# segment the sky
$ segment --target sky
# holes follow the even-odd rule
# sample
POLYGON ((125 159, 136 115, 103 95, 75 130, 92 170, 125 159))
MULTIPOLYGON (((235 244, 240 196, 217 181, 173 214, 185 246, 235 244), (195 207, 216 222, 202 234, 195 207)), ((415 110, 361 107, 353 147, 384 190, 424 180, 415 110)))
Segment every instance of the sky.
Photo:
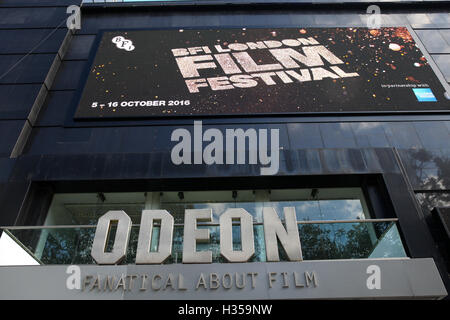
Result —
POLYGON ((3 232, 0 238, 0 266, 23 265, 39 265, 39 263, 33 258, 20 246, 5 232, 3 232))

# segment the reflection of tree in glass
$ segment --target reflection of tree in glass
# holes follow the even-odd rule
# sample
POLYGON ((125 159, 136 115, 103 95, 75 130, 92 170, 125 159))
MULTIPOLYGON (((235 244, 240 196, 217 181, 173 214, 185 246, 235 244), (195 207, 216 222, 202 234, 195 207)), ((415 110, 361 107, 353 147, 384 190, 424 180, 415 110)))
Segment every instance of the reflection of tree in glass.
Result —
MULTIPOLYGON (((373 225, 375 234, 379 236, 386 230, 388 224, 383 223, 375 228, 376 223, 371 224, 363 223, 348 223, 343 224, 307 224, 299 225, 299 229, 302 246, 303 260, 343 259, 367 258, 372 251, 375 243, 370 236, 369 230, 373 225)), ((284 252, 283 259, 288 260, 284 252)))
MULTIPOLYGON (((299 229, 304 260, 344 259, 357 258, 367 258, 372 252, 376 244, 376 239, 380 239, 387 230, 390 224, 386 222, 378 223, 355 223, 333 224, 300 224, 299 229)), ((79 228, 75 229, 50 230, 40 259, 46 264, 95 264, 91 256, 91 250, 95 228, 79 228)), ((205 244, 198 244, 197 250, 212 250, 214 263, 223 263, 227 261, 220 255, 220 234, 218 226, 210 227, 210 242, 205 244)), ((174 232, 172 255, 164 264, 182 263, 183 233, 183 226, 176 226, 174 232)), ((249 260, 252 262, 265 261, 265 245, 263 235, 263 229, 260 225, 254 227, 255 243, 255 255, 249 260)), ((127 255, 122 264, 134 264, 139 233, 139 228, 133 227, 131 231, 127 255)), ((241 231, 237 228, 233 237, 235 250, 239 247, 240 238, 237 233, 241 231)), ((280 261, 288 261, 287 255, 279 243, 280 261)), ((110 238, 109 242, 110 248, 114 238, 110 238)))
POLYGON ((139 233, 139 228, 137 227, 132 227, 129 240, 127 254, 123 264, 134 264, 137 250, 137 246, 139 233))
MULTIPOLYGON (((300 238, 302 246, 303 260, 321 260, 334 258, 338 252, 338 248, 334 242, 331 238, 331 230, 325 228, 324 229, 325 225, 315 224, 304 224, 299 226, 300 238)), ((287 257, 283 251, 283 256, 280 255, 280 258, 283 258, 283 262, 287 260, 287 257)))
POLYGON ((352 224, 351 228, 348 229, 346 233, 346 240, 339 244, 339 248, 340 254, 343 258, 367 258, 372 250, 372 242, 369 235, 367 228, 367 224, 363 223, 358 224, 352 224))
POLYGON ((429 192, 417 193, 416 195, 422 207, 423 214, 428 225, 433 232, 431 233, 445 259, 450 262, 450 252, 445 242, 441 240, 440 231, 441 227, 436 218, 431 214, 431 210, 437 207, 450 207, 450 192, 448 192, 450 184, 450 156, 441 149, 441 157, 427 150, 422 149, 420 150, 412 150, 408 152, 411 159, 410 165, 414 171, 412 174, 415 174, 421 189, 426 190, 432 190, 435 192, 429 192))
MULTIPOLYGON (((420 149, 418 150, 409 150, 408 153, 411 159, 410 165, 423 189, 432 190, 442 190, 447 188, 445 187, 450 185, 450 159, 433 155, 432 153, 424 149, 420 149), (423 171, 430 171, 433 170, 434 174, 427 174, 423 171)), ((447 200, 450 200, 450 195, 447 195, 447 200)))
POLYGON ((57 229, 48 231, 48 233, 41 257, 41 261, 46 264, 92 264, 94 262, 90 254, 91 252, 92 243, 95 229, 57 229))
POLYGON ((76 233, 77 237, 75 241, 76 243, 74 255, 73 259, 72 264, 91 264, 95 263, 91 255, 92 244, 95 232, 95 228, 83 228, 81 229, 76 229, 76 233))
POLYGON ((173 239, 172 256, 167 259, 165 263, 168 264, 177 263, 181 263, 182 261, 183 240, 183 231, 184 233, 183 227, 176 226, 174 229, 173 239))
POLYGON ((68 233, 60 232, 49 232, 47 236, 43 252, 42 251, 41 261, 45 264, 71 264, 72 256, 72 252, 70 252, 70 248, 73 248, 73 242, 71 238, 74 235, 69 236, 68 233))
MULTIPOLYGON (((447 190, 450 185, 450 158, 443 156, 437 156, 426 150, 421 149, 419 150, 409 150, 408 153, 411 159, 408 163, 411 169, 413 170, 421 189, 428 190, 447 190)), ((434 224, 433 219, 428 219, 431 210, 435 207, 445 207, 450 205, 450 193, 446 192, 437 192, 433 193, 428 193, 416 194, 423 207, 424 214, 427 218, 427 222, 432 225, 434 224)))

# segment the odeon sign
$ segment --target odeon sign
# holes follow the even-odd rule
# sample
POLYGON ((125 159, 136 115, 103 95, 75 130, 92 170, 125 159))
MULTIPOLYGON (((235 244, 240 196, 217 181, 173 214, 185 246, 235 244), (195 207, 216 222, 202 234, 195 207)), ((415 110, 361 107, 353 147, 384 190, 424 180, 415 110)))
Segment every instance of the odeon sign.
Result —
MULTIPOLYGON (((172 244, 174 225, 174 217, 165 210, 143 210, 141 219, 135 263, 140 264, 162 264, 172 253, 172 244), (158 250, 154 252, 150 251, 152 235, 154 224, 159 222, 160 229, 158 250)), ((92 247, 91 255, 98 265, 112 265, 120 263, 126 255, 132 223, 130 217, 123 211, 109 211, 99 219, 92 247), (117 222, 117 229, 113 247, 109 253, 105 251, 112 222, 117 222)), ((253 217, 243 208, 233 208, 225 211, 219 218, 220 232, 220 254, 229 262, 239 263, 246 262, 255 254, 253 223, 253 217), (241 241, 241 250, 233 250, 232 224, 238 220, 240 221, 241 241)), ((302 261, 302 252, 295 211, 293 207, 284 207, 284 226, 274 208, 266 207, 263 210, 263 222, 266 256, 266 260, 270 262, 280 261, 278 249, 278 240, 284 249, 289 261, 302 261)), ((198 229, 198 222, 212 222, 212 209, 207 209, 185 209, 182 263, 212 263, 212 251, 196 251, 197 242, 208 242, 210 237, 209 229, 198 229)))

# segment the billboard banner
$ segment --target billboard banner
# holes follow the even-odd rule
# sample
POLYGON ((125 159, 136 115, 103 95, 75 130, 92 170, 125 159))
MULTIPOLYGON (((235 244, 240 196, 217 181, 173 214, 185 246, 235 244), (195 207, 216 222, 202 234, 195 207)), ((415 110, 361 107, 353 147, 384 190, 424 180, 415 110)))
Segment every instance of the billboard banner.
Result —
POLYGON ((445 90, 406 27, 388 27, 378 29, 356 28, 287 28, 191 29, 108 31, 103 32, 91 64, 84 86, 81 90, 75 119, 144 118, 148 117, 286 114, 418 111, 445 110, 450 108, 450 102, 444 97, 445 90))

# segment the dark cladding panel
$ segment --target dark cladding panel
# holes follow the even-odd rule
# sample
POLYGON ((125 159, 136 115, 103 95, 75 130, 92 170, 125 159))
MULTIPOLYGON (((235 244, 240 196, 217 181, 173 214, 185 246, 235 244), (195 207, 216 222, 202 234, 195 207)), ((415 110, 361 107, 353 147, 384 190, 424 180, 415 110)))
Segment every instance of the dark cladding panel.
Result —
POLYGON ((444 121, 429 121, 427 122, 414 122, 415 129, 418 134, 421 141, 425 149, 450 149, 450 135, 444 121))
POLYGON ((0 56, 0 74, 5 74, 5 76, 0 79, 0 84, 27 83, 43 83, 47 76, 50 68, 55 59, 55 54, 33 54, 25 57, 22 55, 6 55, 0 56))
POLYGON ((0 203, 2 206, 2 210, 0 216, 0 226, 11 226, 15 224, 17 220, 17 215, 20 210, 22 205, 27 191, 31 183, 32 182, 25 180, 17 182, 8 182, 7 187, 5 187, 3 192, 0 195, 0 203))
POLYGON ((64 123, 67 111, 71 103, 74 96, 74 91, 50 91, 48 94, 40 112, 36 125, 37 126, 59 126, 64 123))
POLYGON ((444 76, 447 82, 450 82, 450 54, 433 54, 432 57, 436 63, 438 67, 444 76))
POLYGON ((362 173, 367 172, 367 168, 362 155, 361 150, 355 149, 324 149, 320 151, 321 158, 324 169, 324 173, 337 173, 335 172, 344 173, 362 173))
POLYGON ((449 170, 450 162, 450 149, 411 149, 407 150, 398 150, 402 163, 405 168, 410 181, 415 190, 446 190, 450 189, 450 174, 449 170))
POLYGON ((435 190, 450 190, 450 173, 449 169, 450 165, 450 149, 436 149, 434 150, 423 150, 426 158, 426 162, 422 161, 423 155, 418 161, 416 155, 414 160, 416 175, 421 178, 420 186, 416 189, 435 190))
POLYGON ((350 123, 321 123, 320 128, 321 134, 326 148, 356 148, 356 141, 353 132, 351 128, 350 123))
POLYGON ((314 21, 314 15, 310 14, 306 14, 301 12, 295 12, 290 14, 290 20, 294 26, 295 25, 306 27, 309 27, 314 26, 315 22, 314 21))
POLYGON ((390 144, 386 136, 384 129, 383 123, 377 122, 354 122, 356 123, 351 123, 351 125, 358 147, 366 148, 370 147, 375 148, 379 148, 390 147, 390 144))
POLYGON ((323 171, 320 157, 319 152, 319 150, 311 149, 304 149, 302 150, 298 150, 298 154, 300 173, 303 174, 319 174, 323 171))
POLYGON ((287 125, 289 136, 291 149, 314 148, 322 148, 324 147, 320 130, 319 124, 313 123, 289 123, 287 125))
MULTIPOLYGON (((251 21, 252 15, 235 14, 231 13, 232 14, 225 14, 218 17, 221 26, 225 26, 234 27, 240 26, 244 27, 246 26, 250 26, 249 21, 251 21)), ((177 26, 182 27, 183 25, 184 24, 180 24, 177 26)), ((176 21, 175 18, 174 21, 176 21)), ((253 18, 254 20, 254 15, 253 18)))
MULTIPOLYGON (((193 125, 189 126, 160 126, 110 127, 78 128, 45 127, 35 128, 27 148, 27 154, 76 154, 87 153, 98 154, 103 153, 107 154, 118 153, 128 154, 164 151, 168 153, 178 142, 171 142, 171 135, 174 130, 181 128, 185 128, 193 133, 193 125)), ((203 133, 209 128, 218 128, 222 133, 224 140, 227 128, 242 128, 244 131, 250 128, 254 128, 258 132, 259 129, 267 129, 269 138, 272 134, 270 130, 279 130, 279 147, 285 149, 289 149, 289 141, 286 127, 283 123, 279 125, 258 125, 254 126, 250 125, 232 126, 203 126, 203 133)), ((57 108, 59 101, 65 100, 64 96, 55 97, 55 93, 52 93, 51 100, 55 99, 53 108, 57 108)), ((248 142, 246 142, 246 150, 250 147, 248 142)), ((204 142, 203 147, 208 143, 204 142)))
POLYGON ((432 155, 427 151, 423 149, 416 150, 414 149, 398 149, 397 152, 399 156, 403 166, 405 170, 405 173, 408 177, 410 183, 414 189, 423 189, 421 180, 424 175, 424 170, 428 170, 429 168, 433 166, 432 162, 432 155))
POLYGON ((69 46, 68 50, 66 54, 63 58, 66 60, 77 60, 88 59, 89 53, 91 49, 95 39, 95 35, 75 35, 72 39, 69 46))
MULTIPOLYGON (((14 160, 10 158, 6 157, 0 157, 0 184, 3 185, 7 182, 10 174, 14 165, 14 160)), ((0 192, 1 194, 1 189, 0 192)))
POLYGON ((57 72, 55 79, 52 86, 51 90, 75 90, 80 80, 81 75, 86 63, 85 61, 62 61, 61 65, 57 72))
POLYGON ((66 13, 67 6, 62 7, 41 7, 29 8, 25 7, 21 8, 0 8, 0 29, 7 28, 54 28, 60 25, 60 26, 65 27, 65 22, 68 16, 66 13))
POLYGON ((2 0, 0 3, 0 7, 17 7, 46 6, 50 6, 54 7, 59 6, 64 6, 66 7, 70 5, 75 5, 79 4, 83 1, 81 0, 2 0))
POLYGON ((450 45, 450 27, 450 22, 448 26, 447 26, 449 29, 447 29, 439 30, 440 33, 445 40, 448 45, 450 45))
POLYGON ((436 210, 435 214, 438 216, 440 223, 445 231, 446 238, 448 246, 449 244, 450 246, 450 208, 446 207, 448 208, 436 208, 436 210))
MULTIPOLYGON (((124 15, 123 13, 111 12, 106 12, 103 14, 89 13, 83 17, 81 30, 77 31, 77 34, 87 34, 94 35, 103 29, 128 28, 164 28, 173 27, 174 22, 171 18, 171 14, 162 14, 158 12, 141 12, 143 13, 136 12, 131 15, 124 15)), ((199 12, 195 12, 191 15, 198 16, 199 12)), ((203 23, 198 25, 207 25, 207 21, 203 23)))
POLYGON ((2 44, 0 47, 0 54, 26 54, 33 50, 33 53, 57 53, 62 42, 67 32, 67 29, 61 29, 57 30, 51 29, 16 29, 0 30, 0 39, 2 39, 2 44))
POLYGON ((0 119, 26 119, 29 114, 42 85, 38 84, 34 85, 0 85, 0 119))
POLYGON ((0 120, 0 157, 9 157, 23 128, 26 120, 0 120))
POLYGON ((450 271, 450 207, 435 207, 432 211, 432 219, 429 219, 429 224, 432 230, 432 234, 443 256, 447 266, 447 270, 450 271))
POLYGON ((437 13, 415 13, 405 14, 405 16, 408 20, 412 27, 416 29, 432 29, 437 28, 448 27, 450 21, 448 13, 441 12, 437 13))
POLYGON ((314 20, 316 25, 335 26, 368 26, 362 22, 359 15, 351 14, 319 14, 314 16, 314 20))
POLYGON ((441 12, 439 13, 428 13, 427 16, 430 22, 437 27, 444 27, 448 28, 450 24, 450 17, 448 13, 441 12))
POLYGON ((450 53, 450 46, 445 40, 442 36, 439 30, 433 29, 435 30, 417 30, 415 31, 424 45, 426 49, 429 53, 450 53))
POLYGON ((423 146, 412 123, 404 122, 386 122, 384 125, 386 134, 390 142, 391 146, 398 148, 404 149, 413 148, 419 148, 423 146))

